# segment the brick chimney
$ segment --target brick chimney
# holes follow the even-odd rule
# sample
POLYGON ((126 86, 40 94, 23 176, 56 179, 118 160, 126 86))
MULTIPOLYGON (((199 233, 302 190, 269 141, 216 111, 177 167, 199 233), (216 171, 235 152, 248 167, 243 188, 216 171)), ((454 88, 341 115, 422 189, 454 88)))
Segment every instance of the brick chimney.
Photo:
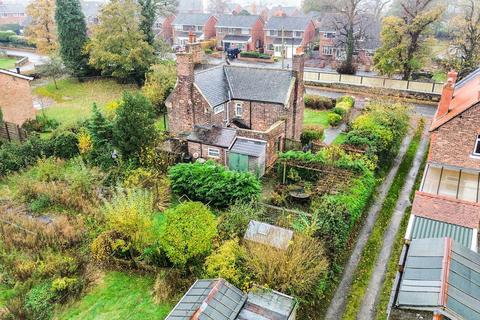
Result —
POLYGON ((458 73, 454 71, 450 71, 448 74, 448 78, 447 82, 443 87, 441 98, 440 100, 435 118, 438 119, 442 117, 448 113, 449 111, 449 107, 453 98, 455 84, 457 79, 458 73))
POLYGON ((300 140, 300 136, 302 132, 303 128, 304 106, 304 91, 305 91, 303 78, 304 74, 305 55, 302 47, 298 47, 294 56, 293 55, 292 69, 293 75, 295 78, 295 82, 294 95, 295 95, 293 115, 294 117, 294 121, 292 125, 293 135, 294 140, 300 140))
POLYGON ((202 61, 203 57, 203 53, 201 49, 201 45, 197 40, 195 33, 191 32, 189 32, 189 42, 186 46, 186 52, 192 53, 193 57, 193 63, 196 64, 200 64, 202 61))

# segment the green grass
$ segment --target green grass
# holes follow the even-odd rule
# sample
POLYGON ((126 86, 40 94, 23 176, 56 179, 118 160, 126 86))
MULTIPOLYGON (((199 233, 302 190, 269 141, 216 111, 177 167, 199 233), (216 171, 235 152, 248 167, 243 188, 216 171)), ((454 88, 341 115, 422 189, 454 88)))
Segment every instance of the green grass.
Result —
POLYGON ((128 320, 164 319, 173 306, 168 304, 155 304, 152 299, 151 294, 154 282, 154 278, 150 276, 144 276, 124 273, 122 272, 110 272, 105 275, 102 283, 98 285, 81 299, 60 312, 58 312, 54 318, 60 320, 111 320, 130 319, 128 320))
POLYGON ((347 300, 347 304, 345 312, 342 318, 345 320, 353 320, 357 319, 357 315, 370 280, 378 256, 381 250, 385 233, 388 228, 392 216, 401 192, 413 162, 420 143, 424 125, 423 121, 418 127, 414 136, 403 158, 393 182, 388 192, 372 231, 366 244, 362 252, 361 258, 354 274, 352 285, 347 300))
POLYGON ((0 58, 0 68, 5 69, 11 69, 15 67, 15 65, 16 59, 12 58, 0 58))
POLYGON ((7 288, 5 285, 0 284, 0 309, 6 306, 7 301, 14 295, 14 289, 7 288))
POLYGON ((305 108, 304 115, 304 125, 320 125, 324 127, 325 128, 329 127, 328 116, 328 114, 331 112, 327 110, 320 110, 322 111, 305 108))
POLYGON ((341 132, 343 133, 341 133, 333 140, 332 144, 336 144, 338 145, 342 144, 346 141, 347 135, 348 134, 341 132))
MULTIPOLYGON (((376 310, 376 320, 387 320, 387 309, 393 284, 398 270, 398 261, 403 248, 404 238, 411 212, 411 205, 406 211, 405 215, 403 216, 399 231, 398 231, 388 264, 382 291, 376 310)), ((417 174, 414 188, 413 188, 409 199, 413 202, 415 191, 419 189, 428 157, 428 153, 425 153, 421 166, 417 174)))
POLYGON ((84 82, 79 82, 73 79, 67 79, 58 81, 57 82, 59 89, 57 90, 53 82, 35 89, 34 94, 54 101, 53 103, 43 110, 48 117, 58 120, 60 123, 68 125, 88 118, 91 112, 92 104, 96 103, 102 110, 107 103, 120 98, 124 90, 132 91, 138 90, 136 86, 132 85, 125 85, 119 84, 113 80, 106 79, 84 82))

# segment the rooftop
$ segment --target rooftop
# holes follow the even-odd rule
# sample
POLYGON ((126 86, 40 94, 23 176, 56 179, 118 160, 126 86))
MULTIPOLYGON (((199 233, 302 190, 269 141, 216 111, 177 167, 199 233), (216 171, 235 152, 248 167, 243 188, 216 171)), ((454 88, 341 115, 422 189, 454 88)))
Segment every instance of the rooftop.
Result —
POLYGON ((264 320, 268 319, 281 320, 287 320, 294 310, 295 310, 296 304, 295 300, 291 297, 276 291, 257 288, 248 293, 248 297, 246 302, 236 320, 264 320))
POLYGON ((181 13, 177 14, 173 22, 172 21, 172 25, 186 25, 203 26, 209 19, 209 18, 213 16, 211 14, 195 13, 181 13))
POLYGON ((235 140, 236 134, 236 130, 231 128, 224 128, 212 125, 196 125, 193 130, 187 138, 188 141, 196 142, 208 145, 216 146, 224 148, 229 148, 235 140))
POLYGON ((229 15, 225 14, 219 16, 218 21, 216 27, 221 27, 242 28, 251 28, 260 18, 260 16, 256 15, 229 15))
POLYGON ((440 311, 449 318, 462 320, 473 319, 480 319, 480 255, 470 250, 448 238, 440 239, 418 239, 411 242, 408 252, 400 284, 396 305, 400 308, 440 311))
POLYGON ((307 17, 292 17, 286 16, 282 17, 272 16, 267 22, 265 26, 265 30, 281 30, 282 28, 286 31, 304 31, 309 23, 313 23, 311 19, 307 17))
POLYGON ((283 250, 287 249, 293 236, 293 231, 276 226, 254 220, 250 220, 247 230, 244 236, 244 239, 254 242, 259 243, 277 248, 283 250))
POLYGON ((266 142, 242 138, 238 137, 230 150, 230 151, 235 152, 241 154, 259 157, 265 154, 266 142))
POLYGON ((0 73, 3 74, 19 78, 26 80, 31 81, 35 78, 27 76, 18 73, 16 72, 11 71, 4 69, 0 69, 0 73))

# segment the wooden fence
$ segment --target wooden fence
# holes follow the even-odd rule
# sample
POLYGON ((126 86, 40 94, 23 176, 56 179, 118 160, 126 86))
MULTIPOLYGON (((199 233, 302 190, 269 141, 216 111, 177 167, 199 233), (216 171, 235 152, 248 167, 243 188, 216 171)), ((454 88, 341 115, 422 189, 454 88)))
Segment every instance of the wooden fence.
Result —
POLYGON ((311 69, 304 72, 304 80, 309 82, 320 83, 329 83, 351 85, 376 88, 380 88, 394 90, 440 95, 442 91, 443 83, 401 80, 370 76, 350 75, 341 74, 317 71, 311 69))
POLYGON ((26 131, 20 127, 20 126, 14 123, 8 122, 1 122, 0 120, 0 138, 2 138, 9 141, 18 141, 22 142, 26 140, 27 136, 26 131))

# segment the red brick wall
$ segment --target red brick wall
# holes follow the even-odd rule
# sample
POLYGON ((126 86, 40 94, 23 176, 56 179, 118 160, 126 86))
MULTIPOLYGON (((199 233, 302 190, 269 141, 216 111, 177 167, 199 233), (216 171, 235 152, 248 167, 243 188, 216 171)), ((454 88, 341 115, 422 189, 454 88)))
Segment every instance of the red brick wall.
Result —
POLYGON ((203 27, 203 31, 205 40, 213 38, 215 38, 216 34, 216 24, 218 20, 213 15, 212 18, 211 16, 203 27))
POLYGON ((33 108, 33 104, 30 84, 29 80, 22 79, 15 76, 0 73, 0 107, 2 111, 4 121, 8 122, 12 122, 20 125, 24 123, 26 120, 35 118, 35 109, 33 108))
POLYGON ((199 158, 201 158, 215 161, 220 164, 225 165, 226 163, 226 149, 220 147, 207 145, 189 141, 188 144, 188 151, 190 155, 195 161, 197 159, 192 156, 196 153, 197 153, 199 158), (216 158, 210 157, 208 155, 208 148, 211 148, 218 149, 220 153, 220 157, 216 158))
POLYGON ((173 42, 173 30, 172 23, 175 18, 175 16, 173 15, 171 15, 165 19, 163 24, 161 34, 162 38, 170 44, 174 43, 173 42))
POLYGON ((305 46, 312 42, 315 36, 315 26, 313 22, 311 20, 304 31, 303 41, 303 45, 305 46))
POLYGON ((26 19, 26 16, 9 16, 5 17, 0 17, 0 25, 9 24, 16 24, 23 25, 26 19))
POLYGON ((432 134, 429 157, 429 161, 443 164, 475 169, 480 169, 480 157, 472 155, 477 137, 480 133, 480 103, 479 103, 435 130, 432 134))
POLYGON ((251 35, 252 39, 249 50, 255 50, 257 41, 259 42, 259 48, 263 48, 264 36, 264 23, 263 21, 260 17, 253 26, 251 30, 251 35))

